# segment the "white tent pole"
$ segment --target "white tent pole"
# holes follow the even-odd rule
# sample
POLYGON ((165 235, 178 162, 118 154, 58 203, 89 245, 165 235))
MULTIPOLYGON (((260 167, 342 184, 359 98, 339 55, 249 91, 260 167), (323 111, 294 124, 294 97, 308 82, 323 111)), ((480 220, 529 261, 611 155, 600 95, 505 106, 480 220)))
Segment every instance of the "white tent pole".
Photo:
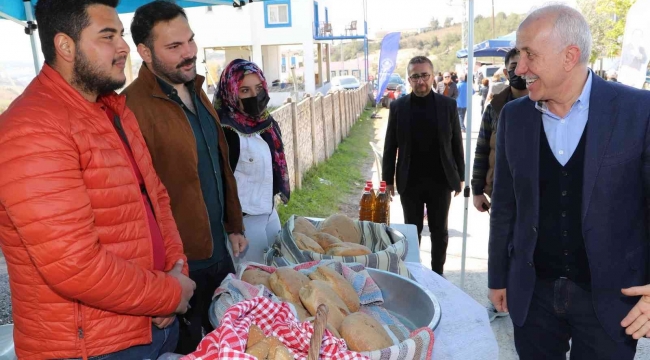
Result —
POLYGON ((471 194, 470 189, 470 182, 472 142, 471 136, 472 130, 473 77, 474 67, 473 45, 474 39, 474 0, 468 0, 469 10, 467 46, 468 52, 468 66, 466 88, 467 94, 466 129, 466 148, 465 153, 466 157, 465 164, 465 184, 464 195, 465 199, 464 208, 463 238, 462 247, 461 270, 461 289, 464 289, 467 239, 468 215, 468 207, 471 194))
POLYGON ((38 55, 38 51, 35 32, 35 28, 32 27, 34 23, 33 9, 30 0, 23 0, 23 4, 24 3, 27 22, 27 26, 25 28, 26 33, 30 36, 34 65, 36 76, 40 71, 40 60, 38 55))

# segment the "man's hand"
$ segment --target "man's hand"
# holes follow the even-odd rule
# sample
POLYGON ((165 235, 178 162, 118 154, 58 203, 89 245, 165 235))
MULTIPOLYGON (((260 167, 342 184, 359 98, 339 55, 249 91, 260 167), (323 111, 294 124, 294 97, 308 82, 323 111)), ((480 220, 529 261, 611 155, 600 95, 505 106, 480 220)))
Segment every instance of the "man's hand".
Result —
POLYGON ((622 289, 622 293, 627 296, 641 296, 638 302, 621 322, 622 327, 626 328, 626 334, 631 336, 635 339, 639 339, 645 336, 650 338, 650 285, 645 285, 626 289, 622 289))
POLYGON ((189 306, 189 302, 193 295, 196 285, 194 281, 193 281, 182 273, 184 262, 183 260, 178 260, 172 269, 167 274, 177 279, 180 284, 182 289, 181 296, 181 300, 174 313, 183 314, 187 311, 189 306))
POLYGON ((233 253, 233 256, 238 257, 240 253, 244 251, 248 245, 248 241, 243 234, 233 233, 228 235, 229 240, 231 244, 233 253))
POLYGON ((394 186, 395 185, 388 185, 387 183, 386 188, 386 192, 390 197, 391 202, 394 195, 395 195, 394 186))
POLYGON ((464 181, 462 181, 460 185, 461 185, 460 188, 461 186, 461 191, 455 191, 454 196, 455 197, 456 197, 460 194, 461 194, 464 188, 464 181))
POLYGON ((173 313, 172 315, 165 317, 156 317, 152 318, 152 322, 156 327, 160 329, 164 329, 173 324, 174 321, 176 317, 173 313))
POLYGON ((473 198, 473 202, 475 207, 479 212, 483 212, 488 211, 482 206, 485 205, 488 210, 491 206, 491 204, 487 199, 487 197, 483 194, 479 195, 474 195, 473 198))
POLYGON ((508 312, 507 300, 506 293, 506 289, 489 289, 489 293, 488 297, 492 303, 495 307, 497 311, 502 312, 508 312))

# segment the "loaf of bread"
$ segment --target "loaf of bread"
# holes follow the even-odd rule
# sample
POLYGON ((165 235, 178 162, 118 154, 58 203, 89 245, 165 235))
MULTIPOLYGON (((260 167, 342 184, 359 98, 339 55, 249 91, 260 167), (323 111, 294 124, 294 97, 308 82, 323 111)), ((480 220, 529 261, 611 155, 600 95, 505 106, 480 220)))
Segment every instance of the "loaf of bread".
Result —
POLYGON ((313 280, 300 289, 300 298, 303 304, 310 314, 316 316, 318 306, 325 304, 328 308, 328 314, 327 319, 329 324, 334 328, 339 330, 344 318, 351 313, 343 301, 326 282, 318 280, 313 280))
POLYGON ((340 274, 334 270, 326 266, 318 266, 316 270, 308 276, 313 280, 321 280, 329 284, 336 293, 343 301, 351 312, 357 312, 360 307, 360 298, 350 283, 340 274))
POLYGON ((325 252, 324 250, 316 241, 304 234, 293 231, 293 235, 295 242, 299 249, 304 250, 312 251, 317 253, 324 254, 325 252))
POLYGON ((302 304, 301 302, 295 303, 292 302, 287 299, 283 298, 279 298, 283 301, 292 304, 296 310, 297 316, 299 321, 302 322, 306 321, 311 315, 309 313, 302 304))
POLYGON ((326 253, 327 255, 342 256, 352 256, 367 255, 373 253, 368 247, 358 244, 342 242, 344 243, 334 244, 329 246, 326 253))
POLYGON ((276 296, 286 299, 292 303, 302 303, 299 294, 300 289, 310 281, 308 277, 295 270, 288 267, 282 267, 284 268, 279 268, 270 276, 269 281, 272 290, 276 296))
POLYGON ((271 348, 268 355, 267 359, 270 360, 293 360, 294 358, 292 354, 287 347, 281 344, 279 345, 271 348))
POLYGON ((334 214, 329 217, 320 224, 319 229, 320 232, 324 232, 334 236, 343 241, 358 244, 361 242, 361 234, 359 229, 351 219, 344 215, 340 214, 334 214))
POLYGON ((282 342, 276 337, 274 336, 270 336, 264 340, 267 341, 269 345, 269 355, 270 357, 271 353, 274 353, 277 347, 284 346, 282 342))
POLYGON ((327 233, 321 232, 319 232, 312 235, 311 238, 314 240, 326 251, 329 246, 334 244, 341 243, 342 241, 334 236, 327 233))
POLYGON ((247 354, 254 356, 258 359, 262 360, 266 359, 268 355, 270 350, 270 346, 269 342, 265 339, 252 346, 247 348, 245 352, 247 354))
POLYGON ((308 236, 310 236, 317 232, 318 232, 317 228, 308 220, 302 217, 295 217, 294 221, 294 225, 293 232, 296 232, 304 234, 308 236))
POLYGON ((263 332, 260 327, 254 324, 252 324, 249 328, 248 336, 247 347, 248 348, 252 347, 262 341, 266 338, 263 332))
POLYGON ((357 352, 378 350, 393 346, 393 341, 380 323, 371 316, 361 312, 357 312, 346 317, 343 321, 339 330, 349 349, 357 352))
POLYGON ((255 285, 263 285, 270 290, 271 289, 269 281, 271 274, 259 269, 254 268, 254 269, 245 270, 242 276, 242 280, 250 284, 255 285))

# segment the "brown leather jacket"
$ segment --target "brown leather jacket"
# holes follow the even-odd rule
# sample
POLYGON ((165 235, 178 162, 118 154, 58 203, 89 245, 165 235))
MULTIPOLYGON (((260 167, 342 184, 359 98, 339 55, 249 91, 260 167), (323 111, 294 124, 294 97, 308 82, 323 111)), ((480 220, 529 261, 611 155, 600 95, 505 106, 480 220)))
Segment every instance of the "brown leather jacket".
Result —
MULTIPOLYGON (((127 105, 135 114, 149 149, 155 169, 169 193, 172 211, 182 240, 185 254, 189 260, 200 260, 209 258, 213 250, 213 246, 208 214, 202 193, 197 169, 198 157, 193 132, 183 109, 163 93, 154 74, 143 64, 140 69, 138 78, 123 91, 127 98, 127 105)), ((207 96, 202 90, 203 77, 197 76, 195 83, 195 89, 203 104, 212 115, 217 123, 225 203, 224 208, 224 225, 226 232, 244 233, 241 205, 239 200, 235 178, 229 164, 228 147, 218 116, 207 96)))

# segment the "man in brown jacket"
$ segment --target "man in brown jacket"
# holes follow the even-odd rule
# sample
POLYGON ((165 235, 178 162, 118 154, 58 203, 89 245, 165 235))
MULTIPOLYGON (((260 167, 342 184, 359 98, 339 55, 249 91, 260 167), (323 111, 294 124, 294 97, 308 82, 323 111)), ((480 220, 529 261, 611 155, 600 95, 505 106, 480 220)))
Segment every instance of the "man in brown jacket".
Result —
POLYGON ((216 113, 201 87, 204 79, 196 74, 197 45, 184 10, 172 2, 156 1, 140 7, 135 13, 131 26, 132 36, 143 62, 138 78, 125 90, 128 107, 135 113, 153 160, 154 166, 170 195, 172 211, 178 227, 189 264, 190 278, 196 282, 196 290, 190 303, 191 308, 181 322, 179 344, 175 352, 185 354, 194 351, 204 334, 213 330, 207 314, 214 292, 228 273, 235 271, 227 246, 227 237, 234 257, 246 248, 241 207, 238 198, 236 182, 228 161, 228 147, 216 113))

